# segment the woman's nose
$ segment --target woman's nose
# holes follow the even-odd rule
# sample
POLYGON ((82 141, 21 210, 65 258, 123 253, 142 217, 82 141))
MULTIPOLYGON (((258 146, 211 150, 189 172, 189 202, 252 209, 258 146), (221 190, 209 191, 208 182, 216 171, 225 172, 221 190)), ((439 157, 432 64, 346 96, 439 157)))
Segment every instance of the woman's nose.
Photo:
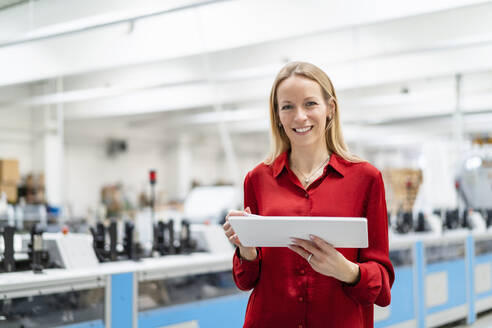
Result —
POLYGON ((295 120, 300 121, 302 121, 306 119, 307 117, 305 110, 301 107, 300 109, 299 106, 296 110, 295 115, 295 120))

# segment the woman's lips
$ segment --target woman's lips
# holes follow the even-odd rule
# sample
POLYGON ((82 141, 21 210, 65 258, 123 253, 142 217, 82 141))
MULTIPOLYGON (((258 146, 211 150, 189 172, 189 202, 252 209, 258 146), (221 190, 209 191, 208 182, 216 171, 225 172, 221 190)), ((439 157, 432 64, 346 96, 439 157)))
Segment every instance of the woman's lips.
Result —
POLYGON ((310 131, 312 130, 313 126, 306 126, 308 127, 298 128, 293 128, 292 130, 297 134, 302 134, 300 135, 306 134, 310 131))

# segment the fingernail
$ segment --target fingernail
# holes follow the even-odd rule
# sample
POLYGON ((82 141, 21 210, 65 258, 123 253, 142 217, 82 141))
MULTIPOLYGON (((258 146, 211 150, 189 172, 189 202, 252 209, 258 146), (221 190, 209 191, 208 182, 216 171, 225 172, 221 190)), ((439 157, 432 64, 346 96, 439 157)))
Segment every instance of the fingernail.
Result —
POLYGON ((315 239, 315 236, 310 234, 309 237, 312 241, 313 240, 315 239))

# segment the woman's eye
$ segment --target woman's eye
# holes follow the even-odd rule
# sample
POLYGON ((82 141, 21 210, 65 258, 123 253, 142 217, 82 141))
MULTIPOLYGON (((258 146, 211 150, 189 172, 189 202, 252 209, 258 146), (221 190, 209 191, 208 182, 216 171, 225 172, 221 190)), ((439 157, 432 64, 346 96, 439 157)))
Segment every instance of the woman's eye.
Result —
POLYGON ((317 103, 312 101, 308 102, 307 101, 306 106, 309 107, 317 105, 317 103))
POLYGON ((283 110, 290 109, 293 107, 290 105, 285 105, 280 108, 283 110))

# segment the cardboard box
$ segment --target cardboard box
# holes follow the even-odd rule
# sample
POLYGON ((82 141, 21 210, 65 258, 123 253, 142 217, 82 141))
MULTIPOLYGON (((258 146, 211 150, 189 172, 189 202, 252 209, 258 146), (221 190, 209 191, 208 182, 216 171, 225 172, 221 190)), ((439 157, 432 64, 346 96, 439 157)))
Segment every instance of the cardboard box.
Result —
POLYGON ((18 160, 14 159, 0 159, 0 183, 6 183, 10 184, 15 185, 19 182, 20 178, 19 169, 19 164, 18 160))
POLYGON ((423 180, 423 174, 421 170, 418 169, 402 168, 400 169, 387 169, 383 171, 383 176, 385 180, 386 186, 389 189, 387 193, 387 207, 391 212, 396 213, 399 209, 408 212, 412 211, 420 186, 423 180))
POLYGON ((10 203, 16 203, 18 198, 18 194, 17 185, 12 183, 2 183, 4 182, 0 183, 0 194, 4 191, 7 197, 7 201, 10 203))
POLYGON ((45 180, 44 173, 39 173, 38 180, 38 185, 39 187, 43 187, 44 189, 45 184, 45 180))

